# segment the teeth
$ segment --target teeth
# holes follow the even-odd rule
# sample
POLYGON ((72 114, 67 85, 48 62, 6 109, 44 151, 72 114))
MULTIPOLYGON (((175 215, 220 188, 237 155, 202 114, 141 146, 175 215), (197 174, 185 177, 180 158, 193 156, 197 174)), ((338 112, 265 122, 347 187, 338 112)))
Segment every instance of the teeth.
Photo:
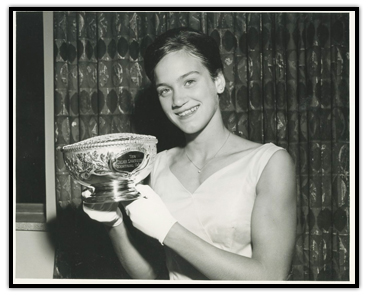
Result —
POLYGON ((199 107, 200 106, 196 106, 192 108, 183 112, 178 114, 178 116, 182 117, 190 114, 197 110, 199 107))

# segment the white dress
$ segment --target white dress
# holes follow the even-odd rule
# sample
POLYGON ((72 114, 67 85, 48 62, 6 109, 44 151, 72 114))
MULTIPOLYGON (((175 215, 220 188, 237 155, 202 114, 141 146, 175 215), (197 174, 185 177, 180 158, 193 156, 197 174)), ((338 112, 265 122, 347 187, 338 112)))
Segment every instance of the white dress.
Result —
MULTIPOLYGON (((187 190, 171 171, 169 167, 169 161, 170 151, 163 151, 157 155, 151 175, 150 184, 154 191, 160 196, 170 212, 182 226, 209 243, 221 249, 248 257, 252 257, 251 230, 251 217, 256 195, 256 186, 264 168, 273 154, 281 148, 269 142, 255 149, 250 149, 242 158, 220 169, 208 178, 192 193, 187 190)), ((166 262, 171 280, 205 280, 208 279, 184 259, 165 246, 166 262)))

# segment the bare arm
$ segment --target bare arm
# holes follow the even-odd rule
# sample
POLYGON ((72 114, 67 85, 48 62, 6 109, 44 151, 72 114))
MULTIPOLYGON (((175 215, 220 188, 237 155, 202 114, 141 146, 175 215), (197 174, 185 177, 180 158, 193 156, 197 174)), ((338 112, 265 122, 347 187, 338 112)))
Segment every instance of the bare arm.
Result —
POLYGON ((210 279, 219 280, 285 280, 291 263, 295 240, 296 228, 296 199, 294 165, 289 155, 284 151, 279 151, 274 154, 265 168, 257 186, 257 195, 252 215, 252 225, 253 257, 249 258, 228 252, 214 247, 193 234, 177 223, 171 229, 164 240, 164 244, 172 249, 189 262, 210 279))
POLYGON ((111 227, 107 228, 108 233, 115 251, 120 262, 129 275, 134 279, 156 279, 160 271, 164 265, 164 259, 162 246, 158 245, 158 247, 152 243, 156 241, 149 241, 150 238, 142 235, 136 237, 132 236, 126 224, 124 222, 115 227, 111 227))
POLYGON ((270 160, 259 181, 257 187, 257 200, 253 209, 252 224, 253 258, 262 262, 267 272, 267 277, 271 279, 285 279, 291 265, 296 236, 296 224, 297 220, 296 213, 296 190, 295 173, 293 161, 286 151, 278 151, 270 160))

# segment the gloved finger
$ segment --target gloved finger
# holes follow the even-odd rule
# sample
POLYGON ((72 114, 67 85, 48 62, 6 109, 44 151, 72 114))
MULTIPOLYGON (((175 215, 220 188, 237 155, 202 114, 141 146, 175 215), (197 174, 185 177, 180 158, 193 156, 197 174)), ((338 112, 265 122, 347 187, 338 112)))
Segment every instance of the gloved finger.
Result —
POLYGON ((87 189, 83 191, 81 195, 85 198, 87 198, 91 197, 92 193, 90 190, 87 189))
POLYGON ((124 206, 126 212, 128 216, 131 216, 131 213, 137 210, 135 209, 137 208, 144 207, 148 199, 144 198, 140 198, 138 199, 137 199, 124 206))
POLYGON ((161 199, 151 187, 147 185, 138 184, 137 186, 136 184, 136 188, 139 193, 147 198, 160 199, 161 201, 161 199))
POLYGON ((137 199, 132 199, 134 200, 127 200, 119 202, 123 205, 124 208, 129 205, 137 199))
POLYGON ((103 223, 109 226, 114 226, 112 227, 119 225, 123 220, 123 216, 119 208, 118 208, 114 211, 96 211, 88 209, 83 208, 86 213, 90 218, 103 223))
POLYGON ((89 203, 91 204, 84 203, 83 206, 84 211, 86 212, 86 210, 91 211, 108 212, 112 211, 116 211, 117 207, 118 207, 118 203, 114 202, 110 202, 112 203, 89 203))

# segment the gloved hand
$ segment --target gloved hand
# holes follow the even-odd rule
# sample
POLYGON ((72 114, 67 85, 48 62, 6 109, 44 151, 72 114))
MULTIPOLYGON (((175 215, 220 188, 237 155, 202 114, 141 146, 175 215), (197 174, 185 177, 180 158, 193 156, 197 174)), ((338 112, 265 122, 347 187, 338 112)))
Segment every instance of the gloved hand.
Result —
POLYGON ((140 184, 135 187, 141 194, 143 196, 125 206, 125 209, 132 222, 133 226, 135 227, 147 235, 157 239, 162 244, 167 234, 171 228, 177 221, 170 213, 161 199, 148 185, 142 185, 140 184))
MULTIPOLYGON (((111 227, 115 227, 123 222, 123 217, 117 202, 106 203, 88 204, 83 201, 83 210, 90 218, 102 223, 107 226, 111 227)), ((91 193, 88 189, 82 193, 82 196, 86 198, 90 197, 91 193)))

